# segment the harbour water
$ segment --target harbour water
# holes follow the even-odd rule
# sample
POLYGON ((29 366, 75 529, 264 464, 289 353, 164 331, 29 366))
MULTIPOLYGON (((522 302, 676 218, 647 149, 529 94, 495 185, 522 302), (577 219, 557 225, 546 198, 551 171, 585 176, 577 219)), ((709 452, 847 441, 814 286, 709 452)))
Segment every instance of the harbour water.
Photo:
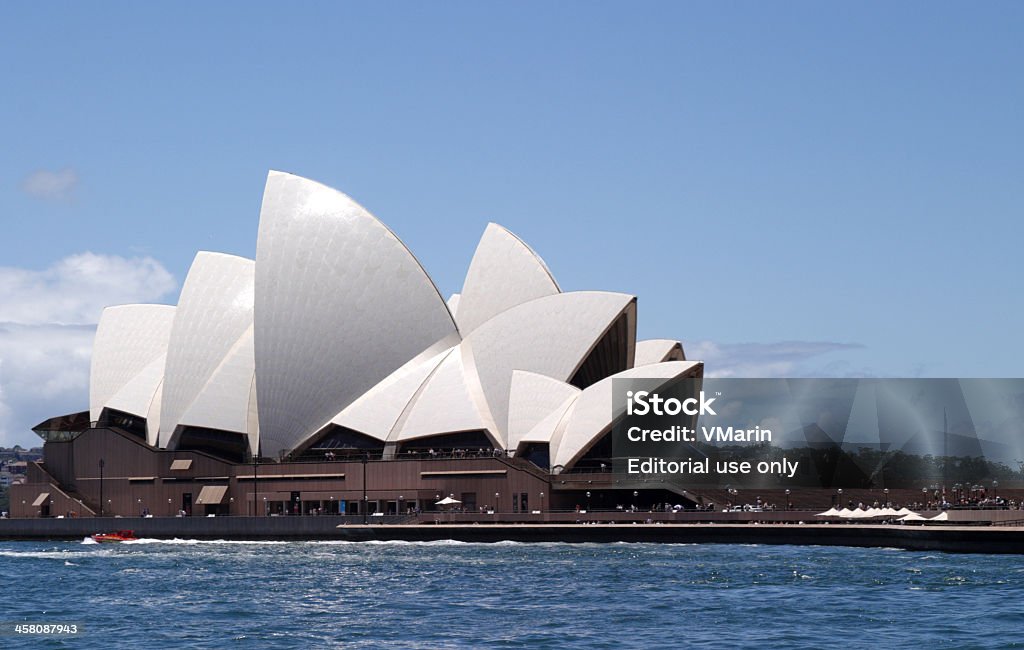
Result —
POLYGON ((679 647, 819 648, 823 647, 992 648, 1023 647, 1024 556, 962 555, 838 547, 716 545, 463 543, 449 542, 231 542, 146 539, 109 546, 83 542, 0 542, 0 574, 6 589, 1 647, 183 647, 187 648, 428 647, 634 648, 679 647), (33 641, 12 631, 13 623, 76 624, 78 635, 33 641))

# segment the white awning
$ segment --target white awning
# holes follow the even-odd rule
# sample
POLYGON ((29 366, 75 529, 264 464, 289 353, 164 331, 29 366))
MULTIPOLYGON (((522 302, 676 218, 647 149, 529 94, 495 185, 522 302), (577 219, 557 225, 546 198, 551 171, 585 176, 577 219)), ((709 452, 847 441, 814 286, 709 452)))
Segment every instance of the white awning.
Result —
POLYGON ((221 503, 227 491, 228 486, 204 486, 200 492, 197 499, 197 503, 203 505, 216 505, 221 503))
POLYGON ((900 518, 900 521, 924 521, 928 519, 914 512, 910 512, 910 513, 900 518))

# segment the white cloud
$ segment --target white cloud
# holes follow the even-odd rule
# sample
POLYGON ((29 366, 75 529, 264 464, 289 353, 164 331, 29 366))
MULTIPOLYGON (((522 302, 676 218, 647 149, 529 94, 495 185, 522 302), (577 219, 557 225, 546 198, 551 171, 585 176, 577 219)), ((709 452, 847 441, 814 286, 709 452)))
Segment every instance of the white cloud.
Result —
POLYGON ((176 280, 160 263, 151 258, 128 259, 115 256, 84 253, 71 256, 42 271, 0 267, 0 293, 4 298, 0 305, 0 446, 36 446, 40 442, 29 429, 46 418, 87 408, 89 365, 95 326, 103 307, 114 304, 158 301, 177 288, 176 280))
POLYGON ((706 377, 764 378, 781 377, 860 377, 872 375, 868 370, 853 369, 848 361, 822 358, 835 353, 855 351, 864 348, 859 344, 855 344, 820 341, 794 341, 770 343, 735 343, 719 344, 707 340, 685 344, 687 358, 705 361, 706 377))
POLYGON ((32 197, 41 199, 62 201, 71 199, 78 184, 79 179, 77 171, 72 168, 67 168, 57 171, 41 170, 35 171, 23 180, 21 184, 21 189, 32 197))
POLYGON ((130 258, 86 252, 70 256, 41 271, 0 267, 0 294, 5 298, 0 304, 0 323, 39 324, 95 324, 103 308, 109 305, 157 300, 173 291, 177 286, 176 280, 159 262, 150 257, 130 258))
POLYGON ((0 325, 0 446, 9 447, 20 443, 24 448, 41 444, 29 428, 49 417, 86 409, 87 405, 90 352, 95 326, 23 325, 0 325))

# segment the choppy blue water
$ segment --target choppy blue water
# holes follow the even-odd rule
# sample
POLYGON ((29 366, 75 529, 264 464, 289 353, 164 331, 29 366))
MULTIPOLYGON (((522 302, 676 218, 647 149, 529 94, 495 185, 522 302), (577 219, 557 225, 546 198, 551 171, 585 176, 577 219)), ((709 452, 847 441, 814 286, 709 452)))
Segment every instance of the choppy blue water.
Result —
POLYGON ((484 646, 555 648, 745 647, 758 648, 884 647, 985 648, 1021 647, 1024 628, 1024 557, 932 554, 886 549, 766 546, 613 544, 531 544, 266 542, 262 543, 141 540, 137 543, 115 544, 0 542, 0 573, 6 592, 3 622, 76 623, 84 628, 77 637, 30 642, 10 634, 0 639, 0 647, 192 647, 196 648, 419 647, 475 648, 484 646))

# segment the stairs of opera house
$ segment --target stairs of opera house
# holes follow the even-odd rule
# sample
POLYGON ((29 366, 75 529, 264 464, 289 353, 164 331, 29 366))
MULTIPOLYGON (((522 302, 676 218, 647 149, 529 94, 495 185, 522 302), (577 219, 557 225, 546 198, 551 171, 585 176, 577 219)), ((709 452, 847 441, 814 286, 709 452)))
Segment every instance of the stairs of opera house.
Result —
POLYGON ((62 494, 69 499, 79 503, 84 511, 79 515, 96 516, 99 510, 98 504, 85 497, 76 490, 57 481, 46 469, 43 461, 32 461, 34 470, 43 476, 53 489, 62 494))

